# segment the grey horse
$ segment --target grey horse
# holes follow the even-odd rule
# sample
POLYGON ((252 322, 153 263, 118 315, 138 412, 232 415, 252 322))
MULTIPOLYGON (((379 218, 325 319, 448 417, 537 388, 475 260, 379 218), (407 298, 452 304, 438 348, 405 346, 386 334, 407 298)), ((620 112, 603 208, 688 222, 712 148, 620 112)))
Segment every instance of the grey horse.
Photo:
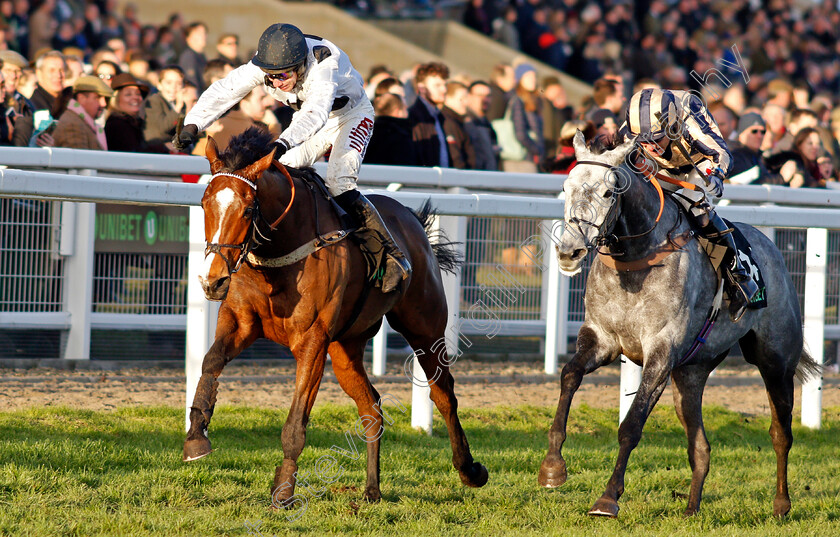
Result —
MULTIPOLYGON (((599 260, 593 262, 586 284, 584 321, 578 335, 576 353, 562 371, 561 393, 554 421, 549 433, 549 450, 539 470, 539 484, 545 487, 560 487, 568 478, 562 451, 571 401, 584 376, 623 355, 642 367, 642 380, 629 410, 618 430, 619 450, 616 465, 602 496, 596 501, 588 514, 615 517, 619 511, 618 500, 624 491, 624 477, 630 453, 640 441, 645 422, 671 376, 676 413, 686 431, 692 478, 685 515, 699 511, 704 481, 709 470, 710 450, 702 419, 702 395, 708 376, 738 342, 746 361, 757 366, 764 381, 772 414, 770 434, 777 459, 776 493, 773 506, 774 516, 785 516, 791 508, 787 479, 787 461, 792 442, 791 420, 794 401, 794 378, 817 373, 819 368, 804 349, 800 308, 797 295, 779 250, 768 238, 750 225, 736 225, 749 241, 767 286, 767 308, 746 311, 737 323, 722 313, 698 353, 686 363, 680 363, 703 328, 719 283, 711 264, 696 240, 689 240, 685 246, 650 268, 625 272, 610 268, 599 260)), ((640 260, 663 248, 674 237, 691 230, 675 201, 666 195, 664 205, 652 184, 626 162, 633 149, 633 141, 599 152, 588 149, 580 132, 573 138, 578 163, 564 183, 566 225, 556 247, 560 270, 568 276, 578 273, 588 252, 608 237, 619 238, 612 249, 625 252, 618 260, 640 260), (661 218, 655 221, 662 205, 661 218)))

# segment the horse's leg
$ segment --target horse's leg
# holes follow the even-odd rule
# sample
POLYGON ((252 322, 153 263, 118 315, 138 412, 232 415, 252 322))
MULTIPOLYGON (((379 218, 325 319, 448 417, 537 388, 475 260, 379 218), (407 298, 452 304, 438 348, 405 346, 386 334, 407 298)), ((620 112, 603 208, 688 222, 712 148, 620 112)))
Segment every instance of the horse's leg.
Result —
POLYGON ((243 328, 244 323, 238 322, 229 307, 223 305, 219 313, 216 330, 215 341, 203 359, 202 372, 196 390, 190 413, 190 426, 183 449, 183 461, 192 461, 204 457, 212 451, 210 442, 207 436, 207 430, 215 407, 218 385, 218 379, 224 367, 228 363, 256 339, 257 335, 253 330, 243 328))
POLYGON ((710 372, 707 368, 699 366, 687 366, 674 370, 671 375, 673 380, 672 388, 676 413, 686 432, 688 443, 688 456, 692 477, 687 507, 684 514, 688 516, 696 514, 699 510, 704 482, 709 471, 710 459, 710 446, 705 433, 702 414, 702 401, 703 391, 710 372))
POLYGON ((274 480, 271 490, 273 507, 288 507, 294 504, 294 492, 297 479, 297 460, 304 447, 306 438, 306 427, 323 375, 326 359, 328 336, 320 330, 313 329, 299 338, 302 343, 290 346, 297 362, 295 386, 295 391, 289 413, 281 434, 281 439, 284 455, 282 465, 276 467, 274 480))
POLYGON ((650 413, 664 390, 670 371, 670 360, 669 351, 662 349, 647 353, 642 373, 642 381, 627 414, 621 423, 618 430, 619 452, 615 468, 613 473, 602 496, 597 500, 589 511, 589 515, 616 517, 619 509, 618 500, 624 491, 624 478, 630 454, 640 441, 644 425, 650 413))
MULTIPOLYGON (((454 391, 454 381, 449 368, 450 360, 447 353, 442 327, 437 337, 418 333, 414 331, 422 321, 415 319, 411 328, 393 313, 388 315, 388 322, 404 336, 413 349, 430 385, 430 396, 446 422, 453 454, 453 466, 458 470, 462 483, 471 487, 481 487, 488 481, 488 470, 481 464, 474 461, 470 451, 469 444, 457 414, 458 403, 454 391)), ((416 378, 413 382, 420 383, 416 378)))
POLYGON ((381 500, 380 485, 380 440, 383 430, 383 421, 379 394, 370 382, 362 361, 366 339, 354 341, 333 342, 329 347, 329 353, 332 360, 332 366, 341 387, 356 403, 366 438, 367 448, 367 468, 366 487, 364 495, 365 500, 375 502, 381 500))
POLYGON ((566 439, 567 422, 572 398, 582 382, 583 376, 614 360, 617 354, 610 351, 600 344, 594 330, 588 327, 584 327, 580 331, 577 340, 577 351, 573 358, 563 368, 561 374, 561 392, 554 421, 549 432, 549 445, 548 452, 541 465, 538 477, 539 484, 544 487, 557 487, 565 483, 567 476, 566 465, 562 453, 562 447, 566 439))
MULTIPOLYGON (((791 425, 794 400, 794 389, 795 361, 792 366, 783 354, 767 348, 762 341, 758 340, 754 332, 750 332, 739 341, 746 360, 757 365, 764 381, 771 409, 771 425, 769 430, 777 460, 777 471, 776 494, 773 508, 774 516, 783 517, 790 511, 791 505, 788 487, 788 457, 793 441, 791 425)), ((792 351, 798 355, 799 351, 792 351)))

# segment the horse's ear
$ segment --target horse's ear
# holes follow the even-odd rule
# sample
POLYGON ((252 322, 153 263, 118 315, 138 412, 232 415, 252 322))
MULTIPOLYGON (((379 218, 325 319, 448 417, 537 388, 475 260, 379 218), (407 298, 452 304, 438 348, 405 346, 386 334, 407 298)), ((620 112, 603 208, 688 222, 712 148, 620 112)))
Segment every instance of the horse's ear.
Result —
POLYGON ((205 152, 206 157, 209 161, 211 173, 215 174, 219 172, 223 166, 223 164, 218 157, 218 146, 212 136, 208 136, 205 152))
POLYGON ((578 128, 573 139, 573 146, 575 150, 576 159, 580 160, 588 151, 583 133, 578 128))
POLYGON ((264 171, 270 167, 273 160, 276 149, 275 147, 271 152, 266 155, 259 160, 250 165, 243 170, 243 175, 252 180, 260 177, 264 171))

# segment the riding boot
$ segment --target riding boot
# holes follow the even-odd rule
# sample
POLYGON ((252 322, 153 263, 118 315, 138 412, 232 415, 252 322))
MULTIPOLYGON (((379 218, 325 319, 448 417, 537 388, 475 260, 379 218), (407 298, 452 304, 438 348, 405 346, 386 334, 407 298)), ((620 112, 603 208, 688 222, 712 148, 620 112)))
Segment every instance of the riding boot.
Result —
POLYGON ((733 229, 726 224, 716 213, 713 208, 709 208, 707 215, 709 220, 700 231, 703 237, 715 243, 726 247, 729 251, 728 256, 731 260, 728 269, 733 279, 738 286, 742 297, 747 305, 755 298, 759 291, 758 285, 752 278, 750 272, 744 266, 738 254, 733 234, 733 229))
POLYGON ((375 232, 385 251, 386 261, 385 273, 382 280, 382 292, 386 293, 396 289, 402 280, 406 279, 411 273, 412 269, 410 263, 395 242, 384 221, 372 203, 363 195, 359 191, 354 189, 343 193, 335 198, 337 203, 349 213, 353 214, 363 226, 375 232))

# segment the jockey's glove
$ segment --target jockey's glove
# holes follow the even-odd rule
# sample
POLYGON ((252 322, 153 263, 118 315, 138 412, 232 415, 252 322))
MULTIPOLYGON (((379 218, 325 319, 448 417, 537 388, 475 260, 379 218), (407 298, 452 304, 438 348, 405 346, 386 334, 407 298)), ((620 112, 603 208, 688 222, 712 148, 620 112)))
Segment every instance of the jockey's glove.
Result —
POLYGON ((183 151, 195 143, 197 136, 197 126, 192 124, 188 124, 177 130, 172 142, 176 150, 183 151))
POLYGON ((289 147, 285 141, 281 139, 277 139, 279 140, 274 141, 269 148, 269 150, 276 149, 274 155, 274 159, 278 159, 289 150, 289 147))
POLYGON ((714 197, 718 198, 722 197, 723 193, 723 181, 724 179, 722 170, 719 168, 714 168, 711 173, 707 175, 708 182, 708 190, 714 197))

